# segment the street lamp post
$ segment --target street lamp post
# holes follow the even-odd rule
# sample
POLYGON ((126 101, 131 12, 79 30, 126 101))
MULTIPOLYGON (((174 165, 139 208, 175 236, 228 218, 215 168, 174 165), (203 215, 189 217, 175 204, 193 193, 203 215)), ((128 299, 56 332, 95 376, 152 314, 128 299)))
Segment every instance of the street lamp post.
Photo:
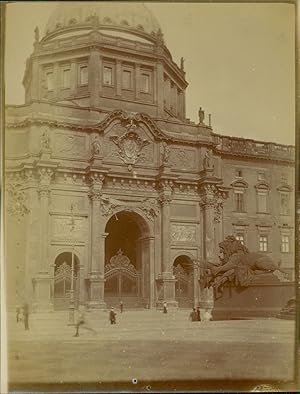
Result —
POLYGON ((75 311, 74 287, 74 273, 75 269, 74 264, 74 232, 75 224, 73 212, 73 204, 71 204, 71 240, 72 244, 71 255, 71 284, 70 293, 69 314, 69 321, 68 325, 75 325, 74 319, 75 311))

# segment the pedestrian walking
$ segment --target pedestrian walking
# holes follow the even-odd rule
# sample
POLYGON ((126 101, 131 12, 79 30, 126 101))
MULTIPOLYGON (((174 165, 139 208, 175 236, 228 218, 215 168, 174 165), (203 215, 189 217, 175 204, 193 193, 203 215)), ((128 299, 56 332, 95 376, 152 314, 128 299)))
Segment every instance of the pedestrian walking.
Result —
POLYGON ((23 308, 23 318, 25 330, 29 330, 29 306, 27 302, 24 302, 23 306, 22 310, 23 308))
POLYGON ((74 337, 79 337, 79 329, 82 328, 89 331, 94 332, 92 333, 96 334, 96 332, 93 328, 92 329, 88 323, 85 313, 85 312, 83 309, 79 308, 77 320, 75 325, 75 329, 76 329, 74 337))
POLYGON ((116 312, 115 312, 113 307, 111 307, 111 309, 109 313, 109 319, 111 324, 116 324, 116 312))
POLYGON ((120 301, 120 312, 123 313, 124 308, 123 301, 120 301))
POLYGON ((190 314, 189 318, 192 322, 197 321, 198 321, 198 316, 195 306, 190 314))
POLYGON ((201 321, 200 307, 197 307, 197 320, 200 321, 201 321))
POLYGON ((167 303, 168 302, 164 301, 163 306, 163 313, 166 314, 167 314, 168 310, 167 309, 167 303))
POLYGON ((16 308, 16 322, 18 323, 20 320, 21 309, 18 305, 16 308))

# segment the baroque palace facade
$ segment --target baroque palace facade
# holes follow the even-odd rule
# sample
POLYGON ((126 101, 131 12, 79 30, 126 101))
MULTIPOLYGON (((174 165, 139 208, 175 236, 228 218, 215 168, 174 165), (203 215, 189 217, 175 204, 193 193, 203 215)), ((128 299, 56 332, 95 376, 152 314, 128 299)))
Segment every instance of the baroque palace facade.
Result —
POLYGON ((72 5, 61 3, 50 17, 43 37, 35 30, 34 51, 27 61, 23 83, 25 88, 25 105, 8 106, 6 116, 6 260, 8 304, 12 306, 26 298, 37 311, 66 307, 72 280, 72 257, 76 301, 94 308, 102 308, 123 300, 124 304, 153 308, 165 301, 174 306, 197 305, 211 297, 201 287, 201 263, 205 261, 218 262, 218 243, 232 233, 252 250, 268 254, 293 278, 294 256, 294 147, 217 135, 205 120, 204 113, 200 108, 198 124, 185 117, 185 93, 187 85, 183 62, 178 66, 172 59, 157 21, 143 4, 100 4, 72 5))

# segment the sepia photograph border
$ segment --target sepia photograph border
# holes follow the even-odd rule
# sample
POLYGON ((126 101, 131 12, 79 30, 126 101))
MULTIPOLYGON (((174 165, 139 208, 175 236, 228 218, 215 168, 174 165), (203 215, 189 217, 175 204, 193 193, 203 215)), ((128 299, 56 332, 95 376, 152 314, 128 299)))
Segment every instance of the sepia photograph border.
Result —
MULTIPOLYGON (((295 163, 295 255, 295 281, 297 305, 297 315, 295 325, 295 344, 294 351, 295 355, 294 378, 292 382, 249 380, 207 380, 195 381, 187 380, 174 381, 138 382, 134 387, 131 383, 125 384, 124 382, 100 384, 96 382, 86 383, 75 382, 71 383, 35 384, 10 384, 7 380, 7 323, 6 312, 5 249, 4 245, 6 236, 4 224, 5 212, 4 208, 5 202, 4 186, 5 182, 5 165, 4 161, 5 149, 5 76, 4 60, 5 54, 6 4, 15 2, 5 1, 0 3, 0 32, 1 36, 0 57, 0 66, 1 78, 0 82, 1 94, 0 119, 1 135, 0 139, 1 153, 1 230, 1 345, 1 393, 10 392, 109 392, 190 392, 212 392, 241 391, 245 392, 252 391, 295 391, 300 390, 300 299, 300 193, 300 134, 299 130, 300 122, 300 30, 299 22, 300 16, 299 3, 295 0, 286 1, 276 0, 266 0, 256 1, 252 0, 242 1, 221 1, 217 0, 207 1, 171 0, 173 1, 154 1, 152 2, 184 3, 211 3, 284 3, 293 4, 295 8, 295 29, 296 33, 295 42, 295 72, 296 76, 295 81, 296 114, 295 125, 295 150, 296 154, 295 163)), ((130 0, 131 3, 143 1, 130 0)), ((46 0, 40 0, 40 4, 46 0)))

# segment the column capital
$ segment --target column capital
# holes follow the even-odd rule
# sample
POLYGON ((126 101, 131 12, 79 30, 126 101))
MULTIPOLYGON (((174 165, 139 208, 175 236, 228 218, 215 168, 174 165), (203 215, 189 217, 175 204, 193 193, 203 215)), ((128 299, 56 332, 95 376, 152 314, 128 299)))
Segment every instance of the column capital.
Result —
POLYGON ((160 193, 159 200, 161 203, 162 204, 168 204, 172 201, 172 197, 174 185, 173 181, 165 179, 166 180, 160 180, 159 185, 160 193))
POLYGON ((43 186, 50 186, 52 176, 54 175, 54 171, 51 168, 47 167, 41 167, 40 169, 39 167, 38 173, 40 177, 40 185, 43 186))
POLYGON ((88 194, 89 198, 93 201, 101 201, 102 189, 105 177, 103 174, 99 174, 98 172, 91 172, 89 178, 91 182, 90 190, 88 194))

